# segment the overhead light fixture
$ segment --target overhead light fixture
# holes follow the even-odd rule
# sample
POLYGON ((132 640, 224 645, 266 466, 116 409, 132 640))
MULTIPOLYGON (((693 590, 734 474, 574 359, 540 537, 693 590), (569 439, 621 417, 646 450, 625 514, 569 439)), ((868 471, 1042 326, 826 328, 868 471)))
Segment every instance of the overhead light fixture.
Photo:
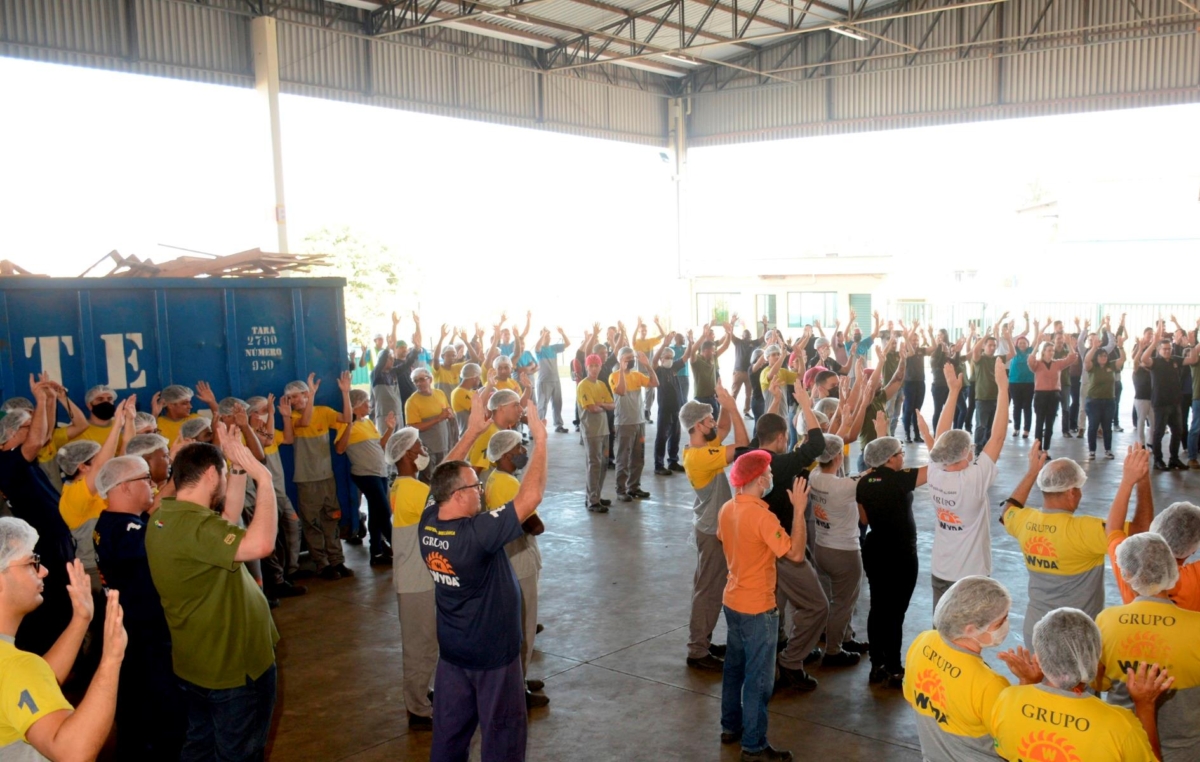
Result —
POLYGON ((829 29, 829 31, 860 41, 866 41, 867 37, 849 29, 842 27, 834 26, 829 29))
POLYGON ((536 26, 536 24, 515 17, 510 14, 501 12, 487 12, 480 15, 485 17, 489 17, 521 25, 532 27, 536 26))
POLYGON ((663 54, 662 57, 670 60, 688 64, 695 64, 696 62, 687 58, 679 56, 672 54, 663 54))

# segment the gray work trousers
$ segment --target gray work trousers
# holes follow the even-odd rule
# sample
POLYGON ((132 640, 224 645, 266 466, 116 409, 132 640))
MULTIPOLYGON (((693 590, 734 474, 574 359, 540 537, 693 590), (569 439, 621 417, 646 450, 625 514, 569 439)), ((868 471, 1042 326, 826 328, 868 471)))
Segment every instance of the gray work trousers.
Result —
POLYGON ((522 596, 521 614, 522 620, 523 643, 520 655, 523 675, 528 676, 528 667, 533 655, 537 621, 538 574, 535 574, 518 580, 522 596))
POLYGON ((619 495, 639 490, 644 463, 645 424, 625 424, 615 426, 616 491, 619 495))
POLYGON ((816 559, 821 572, 829 578, 832 593, 826 627, 826 654, 840 654, 842 643, 852 638, 851 621, 860 592, 863 572, 860 550, 841 550, 817 546, 816 559))
POLYGON ((694 578, 691 613, 689 627, 688 658, 702 658, 708 654, 712 633, 716 626, 723 604, 723 594, 728 575, 728 570, 722 544, 717 537, 694 530, 697 549, 697 565, 694 578))
POLYGON ((427 694, 431 690, 439 655, 436 627, 436 612, 435 591, 431 590, 426 592, 397 594, 398 610, 401 632, 403 691, 404 702, 408 712, 423 717, 432 717, 432 705, 427 694))
POLYGON ((932 597, 932 608, 935 613, 936 608, 943 595, 955 583, 952 581, 944 580, 935 576, 931 575, 932 597))
MULTIPOLYGON (((821 585, 810 554, 806 553, 806 562, 795 563, 783 558, 778 558, 776 598, 780 612, 791 611, 787 646, 779 657, 779 666, 790 669, 803 669, 803 659, 819 644, 822 630, 826 627, 829 615, 829 604, 821 585)), ((781 623, 786 620, 781 615, 781 623)))
POLYGON ((586 497, 587 505, 591 506, 599 504, 601 497, 603 484, 607 471, 607 456, 608 434, 588 437, 584 440, 585 446, 586 468, 586 497))
POLYGON ((279 519, 274 556, 275 561, 283 571, 284 576, 294 575, 298 569, 301 526, 298 515, 285 491, 277 485, 275 489, 276 504, 279 512, 279 519))
POLYGON ((553 412, 553 422, 556 427, 563 427, 562 410, 563 405, 561 379, 556 376, 546 377, 539 375, 536 381, 536 399, 539 419, 547 421, 547 407, 553 412))
POLYGON ((339 533, 341 513, 334 477, 319 481, 297 483, 299 506, 302 527, 311 557, 319 572, 327 566, 345 563, 339 533))

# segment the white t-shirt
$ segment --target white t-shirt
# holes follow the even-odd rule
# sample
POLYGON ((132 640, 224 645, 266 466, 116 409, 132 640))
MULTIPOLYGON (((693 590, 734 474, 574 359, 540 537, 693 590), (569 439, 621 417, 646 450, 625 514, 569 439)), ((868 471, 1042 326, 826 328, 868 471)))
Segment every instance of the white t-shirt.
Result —
POLYGON ((858 523, 859 517, 856 498, 857 478, 844 478, 814 470, 809 477, 810 493, 815 521, 815 541, 817 545, 831 549, 856 551, 860 549, 858 523))
POLYGON ((976 462, 963 470, 950 472, 937 464, 929 464, 927 479, 937 517, 933 547, 931 573, 940 579, 953 582, 970 575, 990 576, 992 565, 990 538, 990 517, 988 491, 998 474, 996 463, 985 453, 979 456, 976 462))

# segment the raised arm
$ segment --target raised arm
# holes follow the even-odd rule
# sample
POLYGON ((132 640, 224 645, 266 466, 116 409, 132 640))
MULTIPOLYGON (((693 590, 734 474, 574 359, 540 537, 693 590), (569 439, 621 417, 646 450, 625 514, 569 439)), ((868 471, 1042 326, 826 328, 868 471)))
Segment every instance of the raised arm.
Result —
POLYGON ((433 358, 432 362, 434 370, 440 369, 441 365, 440 361, 443 345, 448 334, 448 328, 446 324, 442 324, 440 328, 440 335, 435 347, 433 354, 433 358))
POLYGON ((728 322, 722 326, 725 331, 725 336, 720 345, 718 345, 714 352, 715 356, 720 356, 731 346, 734 330, 732 324, 728 322))
MULTIPOLYGON (((1144 478, 1148 482, 1150 453, 1141 445, 1136 443, 1128 449, 1123 466, 1121 479, 1113 499, 1105 524, 1108 531, 1118 531, 1124 528, 1130 499, 1136 486, 1139 494, 1132 530, 1139 524, 1145 524, 1139 531, 1146 532, 1152 519, 1153 501, 1147 489, 1147 499, 1143 499, 1142 490, 1140 484, 1144 478)), ((1139 532, 1131 531, 1131 535, 1139 532)))
POLYGON ((100 450, 92 460, 91 465, 85 476, 85 480, 89 494, 96 495, 95 478, 101 468, 112 458, 117 454, 117 450, 122 434, 122 427, 127 416, 132 416, 137 395, 132 395, 118 403, 110 429, 100 450))
POLYGON ((562 340, 563 351, 564 350, 571 346, 570 340, 562 327, 558 325, 557 330, 562 340))
MULTIPOLYGON (((958 398, 963 387, 963 376, 957 372, 953 363, 946 362, 941 370, 945 376, 949 392, 943 407, 944 411, 954 411, 956 407, 958 398)), ((934 438, 939 438, 951 428, 953 416, 942 414, 934 438)))
POLYGON ((1007 363, 1001 357, 995 357, 995 377, 998 390, 997 404, 992 426, 991 435, 983 450, 994 462, 998 461, 1006 440, 1009 421, 1009 380, 1007 363))
POLYGON ((529 518, 541 503, 545 491, 547 479, 547 435, 545 425, 538 416, 536 405, 532 400, 526 403, 526 414, 530 435, 533 442, 533 450, 530 461, 513 502, 519 520, 523 522, 529 518))
MULTIPOLYGON (((1042 449, 1039 441, 1035 441, 1030 450, 1028 458, 1028 465, 1026 473, 1010 495, 1006 502, 1019 507, 1024 507, 1029 498, 1030 493, 1044 464, 1049 460, 1048 456, 1042 449)), ((1003 524, 1003 511, 1000 518, 1003 524)))
MULTIPOLYGON (((282 394, 278 405, 278 409, 283 423, 282 436, 282 444, 291 445, 294 443, 294 426, 292 416, 292 409, 290 403, 286 394, 282 394)), ((272 412, 268 417, 271 423, 272 430, 274 429, 273 422, 274 416, 272 412)))
MULTIPOLYGON (((718 384, 716 391, 717 400, 721 407, 721 421, 731 423, 734 436, 734 443, 726 447, 726 462, 731 464, 736 457, 736 449, 749 447, 750 439, 743 417, 734 413, 737 409, 737 403, 723 386, 718 384)), ((728 423, 723 427, 719 424, 719 441, 724 441, 724 436, 729 431, 728 423)))

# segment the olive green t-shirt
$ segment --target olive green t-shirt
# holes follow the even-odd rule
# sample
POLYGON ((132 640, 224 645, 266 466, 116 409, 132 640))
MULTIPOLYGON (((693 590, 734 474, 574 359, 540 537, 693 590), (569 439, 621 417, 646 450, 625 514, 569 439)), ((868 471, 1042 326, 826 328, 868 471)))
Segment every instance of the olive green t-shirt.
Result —
POLYGON ((879 389, 869 404, 865 414, 863 425, 860 432, 859 441, 862 448, 877 438, 874 425, 875 418, 879 412, 885 410, 888 401, 885 389, 879 389))
POLYGON ((996 356, 981 354, 979 360, 974 362, 975 394, 975 399, 987 401, 998 400, 998 388, 995 375, 995 368, 996 356))
POLYGON ((1114 367, 1110 362, 1102 365, 1094 361, 1092 367, 1088 374, 1087 399, 1113 399, 1115 395, 1114 367))
POLYGON ((702 357, 696 356, 691 359, 691 370, 693 378, 693 393, 695 398, 715 397, 716 391, 717 360, 714 354, 714 359, 711 363, 702 357))
POLYGON ((900 364, 899 352, 893 351, 886 353, 882 368, 881 384, 885 386, 889 383, 900 364))
POLYGON ((265 596, 245 566, 233 558, 247 530, 230 523, 207 506, 168 498, 151 518, 146 537, 146 551, 152 579, 159 594, 171 635, 174 672, 178 677, 200 687, 215 690, 242 687, 250 679, 260 678, 275 662, 274 647, 279 639, 265 596))

